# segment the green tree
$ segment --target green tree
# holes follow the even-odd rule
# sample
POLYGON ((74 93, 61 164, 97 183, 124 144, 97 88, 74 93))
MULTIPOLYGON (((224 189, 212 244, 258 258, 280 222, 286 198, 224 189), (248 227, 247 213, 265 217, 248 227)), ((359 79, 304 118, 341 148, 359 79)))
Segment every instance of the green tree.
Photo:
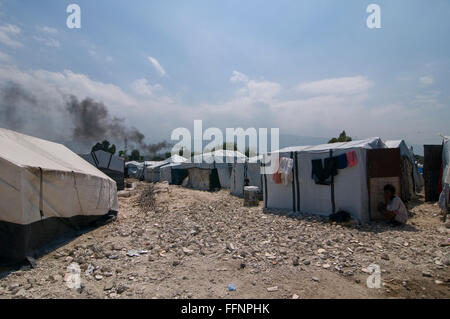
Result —
POLYGON ((328 143, 348 142, 353 140, 352 139, 350 136, 347 136, 345 130, 341 132, 338 138, 334 138, 330 139, 328 143))
POLYGON ((96 152, 94 151, 102 150, 110 153, 114 155, 116 152, 116 147, 113 143, 112 146, 108 140, 105 140, 100 143, 99 142, 97 143, 92 147, 91 152, 96 152))
POLYGON ((141 160, 141 158, 139 150, 135 149, 131 152, 131 157, 129 158, 133 161, 137 161, 141 160))

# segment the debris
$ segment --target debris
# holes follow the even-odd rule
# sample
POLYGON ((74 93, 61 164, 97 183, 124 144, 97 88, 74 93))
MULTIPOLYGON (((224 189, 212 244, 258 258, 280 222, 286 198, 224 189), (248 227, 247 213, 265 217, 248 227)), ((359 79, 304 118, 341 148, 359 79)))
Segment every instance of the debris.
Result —
POLYGON ((278 290, 278 286, 274 286, 272 287, 268 287, 267 290, 269 292, 274 292, 278 290))
POLYGON ((126 255, 130 257, 136 257, 140 255, 138 251, 136 250, 131 250, 127 251, 126 255))
POLYGON ((228 291, 236 291, 236 287, 232 284, 230 284, 232 283, 228 284, 228 291))

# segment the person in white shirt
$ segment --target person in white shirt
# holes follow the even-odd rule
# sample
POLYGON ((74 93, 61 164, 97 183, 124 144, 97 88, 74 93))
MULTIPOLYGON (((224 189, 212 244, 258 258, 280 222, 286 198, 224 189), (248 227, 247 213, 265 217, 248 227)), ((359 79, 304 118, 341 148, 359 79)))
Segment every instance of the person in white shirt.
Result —
POLYGON ((397 196, 395 194, 396 191, 394 185, 388 184, 384 186, 384 197, 385 203, 380 203, 378 208, 381 213, 390 221, 395 225, 402 225, 406 224, 408 217, 408 212, 406 207, 402 200, 397 196))

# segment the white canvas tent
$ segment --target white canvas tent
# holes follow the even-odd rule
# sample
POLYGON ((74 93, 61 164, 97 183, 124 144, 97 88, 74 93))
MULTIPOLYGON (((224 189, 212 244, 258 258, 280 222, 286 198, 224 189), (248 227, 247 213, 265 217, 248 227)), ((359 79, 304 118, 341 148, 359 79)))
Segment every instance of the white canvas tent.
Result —
POLYGON ((98 150, 87 154, 79 155, 84 159, 96 167, 111 178, 116 181, 118 190, 124 190, 124 159, 102 150, 98 150))
POLYGON ((71 151, 63 145, 0 128, 0 263, 8 263, 22 260, 28 256, 32 256, 40 252, 43 247, 93 223, 118 210, 117 189, 115 181, 71 151))
POLYGON ((413 151, 407 146, 405 140, 390 140, 385 142, 386 146, 389 148, 399 148, 403 160, 402 167, 402 198, 405 200, 409 200, 415 197, 415 193, 419 193, 424 184, 423 176, 418 172, 418 169, 413 151))
POLYGON ((297 212, 312 213, 327 216, 333 213, 333 202, 335 211, 344 210, 351 214, 354 219, 364 222, 369 221, 369 200, 367 174, 367 149, 387 148, 380 138, 375 137, 363 140, 314 146, 303 146, 286 148, 277 152, 280 157, 292 158, 294 162, 292 182, 287 185, 275 183, 272 173, 263 175, 263 188, 265 210, 279 210, 297 212), (338 175, 334 177, 334 187, 316 184, 312 177, 312 160, 323 159, 333 156, 341 155, 350 151, 355 151, 357 162, 355 166, 339 170, 338 175))

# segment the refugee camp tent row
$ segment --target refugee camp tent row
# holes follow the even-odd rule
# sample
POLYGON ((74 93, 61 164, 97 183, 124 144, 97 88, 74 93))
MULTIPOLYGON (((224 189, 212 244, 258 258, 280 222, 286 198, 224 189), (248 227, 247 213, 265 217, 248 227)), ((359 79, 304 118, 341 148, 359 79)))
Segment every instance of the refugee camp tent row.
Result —
POLYGON ((268 164, 263 166, 266 173, 263 177, 264 209, 268 211, 275 210, 316 214, 327 216, 340 210, 345 211, 355 219, 364 222, 374 219, 380 218, 376 208, 377 203, 382 200, 383 186, 388 183, 394 184, 397 188, 400 183, 400 153, 398 149, 388 149, 379 137, 363 140, 314 146, 289 147, 276 152, 279 157, 279 163, 274 163, 276 173, 269 174, 268 164), (280 174, 280 166, 288 168, 280 174))
POLYGON ((133 161, 129 161, 125 163, 125 177, 128 178, 132 178, 140 180, 144 180, 144 172, 146 167, 149 167, 157 164, 159 162, 157 161, 149 161, 141 162, 133 161))
POLYGON ((402 161, 402 168, 401 190, 399 190, 399 196, 405 201, 409 201, 417 196, 415 194, 420 192, 423 186, 423 179, 422 175, 418 171, 418 169, 414 155, 411 149, 409 149, 404 140, 392 140, 384 142, 388 148, 399 148, 402 161))
POLYGON ((196 155, 194 156, 188 161, 179 165, 171 167, 172 175, 178 177, 185 176, 181 183, 184 186, 195 189, 202 190, 226 189, 230 188, 230 183, 232 164, 236 162, 245 162, 246 156, 237 151, 223 150, 217 150, 217 151, 196 155))
POLYGON ((116 213, 118 209, 117 188, 115 181, 63 145, 4 129, 0 130, 0 264, 7 264, 24 260, 28 256, 34 257, 55 243, 75 234, 98 221, 116 213))
POLYGON ((442 152, 442 169, 441 188, 442 190, 440 194, 439 201, 439 205, 442 210, 447 213, 449 208, 450 200, 450 136, 446 136, 448 137, 444 137, 442 152))
POLYGON ((124 159, 102 150, 98 150, 87 154, 79 155, 84 159, 93 165, 111 178, 116 181, 117 186, 118 190, 124 190, 124 169, 125 171, 124 159))
POLYGON ((155 163, 154 165, 148 166, 144 169, 144 180, 147 182, 151 182, 155 183, 161 181, 161 169, 165 166, 172 164, 177 164, 182 163, 187 161, 187 159, 181 156, 174 154, 176 155, 173 155, 169 158, 165 160, 155 163))
POLYGON ((230 194, 235 196, 242 197, 244 196, 244 186, 255 186, 259 188, 259 193, 263 194, 262 193, 262 180, 263 176, 260 172, 262 155, 250 158, 243 163, 233 163, 232 167, 230 183, 230 194))

